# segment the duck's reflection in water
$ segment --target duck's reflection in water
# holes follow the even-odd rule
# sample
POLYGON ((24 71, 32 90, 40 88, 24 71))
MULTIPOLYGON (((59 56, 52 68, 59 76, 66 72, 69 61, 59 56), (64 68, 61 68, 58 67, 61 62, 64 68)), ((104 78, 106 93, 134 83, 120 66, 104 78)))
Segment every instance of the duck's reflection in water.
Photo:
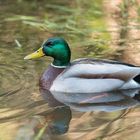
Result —
POLYGON ((53 111, 50 112, 48 116, 48 113, 47 114, 47 121, 49 116, 49 118, 50 122, 49 120, 48 130, 47 130, 49 134, 57 134, 57 135, 66 133, 68 130, 70 121, 72 117, 71 110, 69 106, 67 106, 64 104, 60 102, 54 98, 50 91, 46 90, 42 90, 44 89, 40 90, 41 96, 42 94, 43 99, 45 99, 50 107, 53 108, 53 111))
POLYGON ((52 134, 63 134, 67 132, 69 127, 69 125, 71 118, 71 110, 82 111, 82 112, 95 111, 100 111, 111 112, 119 110, 121 110, 133 107, 139 105, 140 95, 140 90, 138 89, 129 90, 111 91, 113 92, 97 93, 72 93, 52 92, 45 90, 41 89, 41 94, 43 98, 47 101, 50 107, 55 107, 55 108, 51 114, 50 113, 51 122, 49 125, 50 127, 49 132, 52 134))
MULTIPOLYGON (((41 89, 40 88, 40 92, 41 94, 43 99, 49 106, 50 111, 47 110, 37 114, 42 120, 43 124, 38 121, 35 120, 36 124, 32 118, 32 121, 27 124, 31 126, 33 125, 31 132, 33 133, 33 137, 36 137, 38 134, 42 133, 41 140, 52 139, 59 139, 59 135, 61 140, 64 139, 68 139, 67 135, 61 135, 67 133, 69 129, 69 125, 72 127, 76 126, 70 125, 70 122, 72 118, 72 112, 74 111, 74 115, 76 115, 76 112, 78 117, 80 113, 78 112, 88 112, 97 111, 102 114, 103 114, 103 110, 105 112, 113 112, 115 111, 127 109, 139 105, 140 97, 140 91, 139 89, 127 90, 114 91, 110 92, 98 93, 73 93, 51 92, 47 90, 41 89), (43 134, 42 130, 44 131, 43 134)), ((96 123, 94 124, 97 125, 99 120, 95 119, 96 123)), ((19 133, 17 137, 21 137, 21 133, 19 133)), ((76 116, 73 116, 75 118, 76 116)), ((73 120, 72 123, 73 125, 73 120)))
POLYGON ((133 89, 129 90, 120 90, 108 92, 100 93, 81 93, 83 94, 77 93, 68 93, 56 92, 52 92, 52 94, 55 98, 56 99, 60 102, 64 103, 65 105, 69 106, 73 109, 84 112, 89 111, 102 111, 109 112, 126 109, 137 105, 139 104, 139 95, 140 90, 138 89, 133 89))

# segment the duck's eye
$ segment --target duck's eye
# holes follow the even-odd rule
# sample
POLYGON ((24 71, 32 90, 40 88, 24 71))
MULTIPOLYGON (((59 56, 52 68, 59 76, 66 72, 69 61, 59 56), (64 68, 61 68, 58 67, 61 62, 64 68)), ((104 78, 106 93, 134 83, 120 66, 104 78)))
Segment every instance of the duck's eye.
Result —
POLYGON ((54 44, 52 42, 48 42, 44 45, 46 46, 50 46, 54 44))

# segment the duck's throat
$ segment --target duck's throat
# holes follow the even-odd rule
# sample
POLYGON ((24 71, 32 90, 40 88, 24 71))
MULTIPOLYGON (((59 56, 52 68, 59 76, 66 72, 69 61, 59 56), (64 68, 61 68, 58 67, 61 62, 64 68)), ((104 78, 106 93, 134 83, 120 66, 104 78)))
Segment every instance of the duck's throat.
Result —
POLYGON ((54 59, 53 63, 52 64, 57 67, 65 67, 69 65, 70 63, 71 62, 67 59, 62 60, 54 59))

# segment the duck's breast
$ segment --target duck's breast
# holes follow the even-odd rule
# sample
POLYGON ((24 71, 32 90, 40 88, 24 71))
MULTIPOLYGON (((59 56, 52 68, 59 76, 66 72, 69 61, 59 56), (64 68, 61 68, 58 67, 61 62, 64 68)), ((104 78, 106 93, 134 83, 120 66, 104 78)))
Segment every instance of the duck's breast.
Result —
POLYGON ((50 65, 47 70, 43 73, 39 81, 39 85, 40 89, 50 90, 50 88, 53 83, 53 82, 60 73, 63 72, 64 68, 57 68, 50 65))

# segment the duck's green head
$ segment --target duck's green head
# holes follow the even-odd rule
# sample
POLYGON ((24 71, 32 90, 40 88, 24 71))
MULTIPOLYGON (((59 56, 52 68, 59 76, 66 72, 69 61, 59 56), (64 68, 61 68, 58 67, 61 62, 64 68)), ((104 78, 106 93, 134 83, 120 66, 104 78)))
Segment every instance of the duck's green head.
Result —
POLYGON ((52 38, 50 38, 45 42, 43 44, 37 51, 31 54, 26 56, 24 59, 30 59, 37 58, 45 56, 50 56, 54 58, 53 65, 58 66, 67 66, 69 64, 71 55, 71 52, 67 42, 62 38, 56 37, 52 38))

